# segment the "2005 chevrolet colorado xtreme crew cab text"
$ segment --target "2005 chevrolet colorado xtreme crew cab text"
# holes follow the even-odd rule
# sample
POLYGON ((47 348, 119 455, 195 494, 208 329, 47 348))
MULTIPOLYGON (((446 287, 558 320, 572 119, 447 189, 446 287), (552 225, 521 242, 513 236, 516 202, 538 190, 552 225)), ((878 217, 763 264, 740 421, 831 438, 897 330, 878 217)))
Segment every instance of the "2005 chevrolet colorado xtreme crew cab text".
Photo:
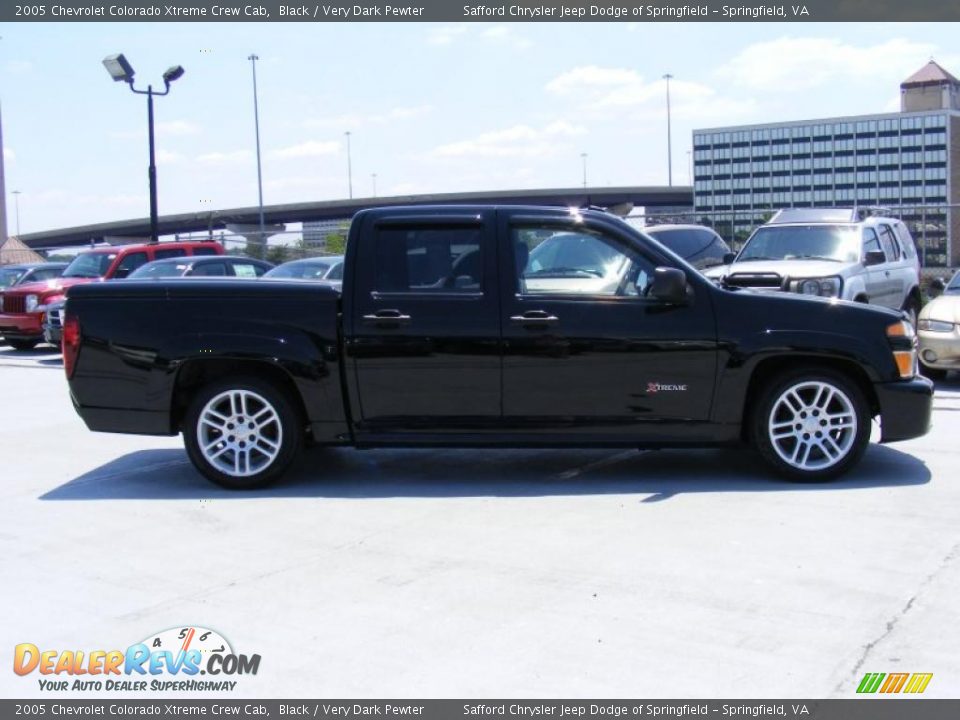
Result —
POLYGON ((348 242, 342 287, 295 281, 181 280, 92 284, 70 288, 64 328, 64 362, 74 405, 91 430, 160 435, 182 434, 190 460, 208 479, 231 488, 261 487, 287 470, 304 443, 361 447, 696 447, 751 443, 774 469, 796 480, 823 480, 853 467, 869 445, 871 418, 881 418, 881 443, 924 435, 930 424, 933 384, 917 375, 915 331, 901 313, 842 301, 719 287, 654 240, 604 212, 561 208, 448 206, 371 209, 355 215, 348 242), (560 252, 532 252, 558 236, 560 252))

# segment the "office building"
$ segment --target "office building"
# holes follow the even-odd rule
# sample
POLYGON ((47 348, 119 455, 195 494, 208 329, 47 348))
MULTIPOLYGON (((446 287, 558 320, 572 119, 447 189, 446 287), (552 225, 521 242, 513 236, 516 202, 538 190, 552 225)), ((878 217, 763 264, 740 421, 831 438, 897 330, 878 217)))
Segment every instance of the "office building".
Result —
POLYGON ((694 202, 697 217, 712 223, 726 238, 741 242, 776 209, 789 207, 878 206, 907 221, 916 239, 925 265, 931 267, 960 265, 960 211, 951 207, 960 204, 960 80, 932 61, 901 84, 901 112, 693 130, 694 202))

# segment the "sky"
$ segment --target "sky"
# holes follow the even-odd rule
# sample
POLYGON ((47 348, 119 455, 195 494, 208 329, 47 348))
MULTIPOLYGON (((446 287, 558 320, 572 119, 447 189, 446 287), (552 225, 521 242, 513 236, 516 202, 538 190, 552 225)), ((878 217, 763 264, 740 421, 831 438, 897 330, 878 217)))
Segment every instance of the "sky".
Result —
POLYGON ((584 152, 590 186, 656 185, 667 184, 667 133, 664 73, 671 73, 673 183, 688 184, 691 132, 695 128, 884 112, 899 109, 899 83, 932 58, 960 76, 957 24, 851 23, 689 23, 648 25, 625 23, 392 24, 196 23, 0 23, 0 82, 9 233, 16 234, 13 191, 19 190, 21 233, 148 216, 146 99, 111 81, 100 61, 122 51, 136 70, 137 86, 160 85, 164 69, 180 63, 187 72, 155 106, 160 214, 257 205, 257 184, 250 54, 256 52, 265 204, 346 198, 348 193, 346 134, 350 132, 354 198, 372 196, 375 172, 377 196, 582 185, 584 152))

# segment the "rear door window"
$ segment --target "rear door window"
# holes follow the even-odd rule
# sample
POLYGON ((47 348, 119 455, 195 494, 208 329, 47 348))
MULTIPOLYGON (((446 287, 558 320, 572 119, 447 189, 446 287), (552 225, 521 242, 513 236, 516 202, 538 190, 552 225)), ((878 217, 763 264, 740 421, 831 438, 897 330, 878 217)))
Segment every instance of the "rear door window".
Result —
POLYGON ((191 276, 202 276, 207 277, 224 276, 228 275, 225 263, 221 262, 207 262, 197 263, 189 274, 191 276))
POLYGON ((187 254, 185 248, 165 248, 163 249, 156 249, 154 252, 154 259, 158 260, 170 258, 183 257, 187 254))
POLYGON ((483 288, 481 234, 480 227, 384 227, 378 231, 375 251, 374 290, 385 293, 481 293, 483 288))
POLYGON ((192 250, 192 256, 211 256, 219 254, 215 248, 211 247, 193 247, 192 250))
POLYGON ((124 256, 118 264, 113 276, 117 279, 122 279, 127 277, 132 272, 146 263, 148 259, 146 252, 133 252, 124 256))
POLYGON ((253 278, 261 276, 265 271, 263 267, 253 263, 236 261, 231 263, 234 276, 244 278, 253 278))

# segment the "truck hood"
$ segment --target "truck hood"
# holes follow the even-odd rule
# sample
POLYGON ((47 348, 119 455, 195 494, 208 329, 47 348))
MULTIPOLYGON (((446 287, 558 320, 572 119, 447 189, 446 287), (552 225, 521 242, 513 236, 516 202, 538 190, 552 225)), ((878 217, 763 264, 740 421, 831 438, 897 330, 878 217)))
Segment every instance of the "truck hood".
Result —
POLYGON ((922 319, 935 320, 953 323, 960 323, 960 294, 945 294, 936 298, 927 304, 922 310, 919 316, 922 319))
POLYGON ((27 283, 20 285, 8 290, 4 291, 4 295, 15 296, 23 296, 31 294, 41 295, 62 294, 71 287, 77 285, 100 281, 100 279, 84 278, 59 278, 46 281, 27 283))
POLYGON ((720 266, 707 270, 704 274, 711 278, 720 278, 730 274, 740 273, 749 274, 776 274, 782 277, 788 276, 792 278, 810 278, 843 275, 849 264, 840 262, 817 260, 781 260, 779 261, 759 261, 737 262, 730 265, 720 266))

